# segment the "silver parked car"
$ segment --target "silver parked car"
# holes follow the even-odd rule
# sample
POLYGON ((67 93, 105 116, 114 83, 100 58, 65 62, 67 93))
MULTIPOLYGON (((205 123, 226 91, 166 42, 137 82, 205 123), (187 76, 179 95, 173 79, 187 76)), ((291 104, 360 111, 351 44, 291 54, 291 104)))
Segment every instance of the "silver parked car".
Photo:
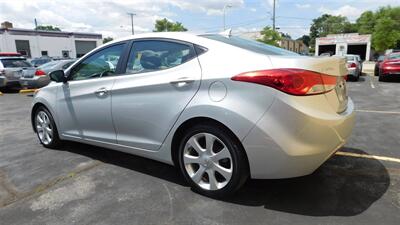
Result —
POLYGON ((64 140, 81 142, 135 154, 177 166, 190 185, 199 192, 209 196, 222 196, 232 193, 242 186, 248 177, 262 179, 298 177, 312 173, 344 144, 351 134, 355 119, 353 101, 347 96, 345 77, 347 73, 345 58, 337 57, 317 58, 301 56, 295 53, 260 43, 228 35, 198 35, 162 32, 162 33, 141 34, 108 43, 90 52, 67 69, 52 72, 50 76, 53 82, 35 94, 32 110, 32 125, 41 143, 46 147, 55 148, 64 140), (115 67, 110 66, 110 61, 117 62, 115 67))
POLYGON ((40 88, 45 86, 49 84, 50 83, 50 79, 48 75, 50 72, 58 70, 65 70, 77 60, 69 59, 67 60, 63 60, 51 61, 40 66, 36 68, 36 69, 35 73, 23 74, 19 80, 20 85, 25 88, 40 88))
POLYGON ((32 75, 35 73, 35 69, 26 59, 26 58, 19 56, 0 56, 0 88, 19 87, 19 80, 21 76, 28 75, 32 75))
POLYGON ((354 80, 358 81, 362 73, 362 63, 360 57, 357 55, 346 55, 346 56, 348 71, 349 78, 354 80))

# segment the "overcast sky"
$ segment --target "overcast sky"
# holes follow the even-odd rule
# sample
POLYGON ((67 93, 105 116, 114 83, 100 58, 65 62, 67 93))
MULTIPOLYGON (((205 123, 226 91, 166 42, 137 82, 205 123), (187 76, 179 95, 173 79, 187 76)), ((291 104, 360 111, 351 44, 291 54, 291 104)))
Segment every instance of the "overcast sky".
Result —
MULTIPOLYGON (((189 30, 199 32, 216 32, 221 30, 223 25, 223 6, 230 3, 233 7, 227 10, 226 19, 227 26, 238 32, 254 31, 259 30, 263 27, 271 24, 272 0, 191 0, 80 0, 0 0, 0 21, 9 21, 19 28, 34 28, 34 17, 41 24, 58 26, 65 31, 93 32, 100 33, 104 36, 121 37, 129 35, 131 31, 130 18, 126 12, 131 12, 137 14, 134 18, 135 30, 139 32, 149 32, 153 29, 155 20, 165 17, 172 21, 182 22, 189 30)), ((384 5, 399 6, 400 0, 277 0, 276 23, 282 32, 288 33, 295 38, 308 33, 311 20, 325 13, 347 16, 353 22, 364 10, 375 10, 384 5)))

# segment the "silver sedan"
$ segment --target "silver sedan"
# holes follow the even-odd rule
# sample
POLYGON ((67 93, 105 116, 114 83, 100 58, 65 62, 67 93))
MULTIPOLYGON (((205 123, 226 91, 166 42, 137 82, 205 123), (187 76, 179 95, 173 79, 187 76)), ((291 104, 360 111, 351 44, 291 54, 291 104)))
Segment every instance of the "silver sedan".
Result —
POLYGON ((54 81, 35 94, 32 110, 32 125, 40 141, 45 147, 56 148, 65 140, 81 142, 126 152, 178 166, 186 180, 196 191, 209 196, 220 197, 233 193, 241 187, 248 178, 264 179, 287 178, 301 176, 312 173, 344 144, 351 134, 355 119, 353 101, 347 96, 345 77, 348 73, 345 59, 338 57, 316 58, 303 56, 275 47, 225 34, 194 35, 185 33, 164 33, 139 34, 125 39, 113 41, 90 52, 67 69, 52 72, 49 77, 54 81))
POLYGON ((21 78, 19 80, 21 87, 26 88, 40 88, 45 86, 49 84, 50 83, 50 79, 48 75, 51 72, 57 70, 62 70, 66 69, 76 61, 73 59, 67 59, 63 60, 51 61, 40 66, 36 68, 35 72, 34 73, 26 74, 22 74, 21 78))

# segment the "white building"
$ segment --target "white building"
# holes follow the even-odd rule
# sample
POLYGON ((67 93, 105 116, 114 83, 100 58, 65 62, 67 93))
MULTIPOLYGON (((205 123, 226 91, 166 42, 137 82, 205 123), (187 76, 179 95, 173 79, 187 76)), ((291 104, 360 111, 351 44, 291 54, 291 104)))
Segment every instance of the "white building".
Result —
POLYGON ((316 39, 315 54, 317 56, 323 53, 330 53, 334 55, 338 55, 353 54, 360 55, 361 59, 368 61, 370 60, 371 52, 371 35, 360 35, 357 33, 348 33, 346 34, 337 34, 327 35, 327 37, 321 37, 316 39))
POLYGON ((102 44, 102 34, 86 33, 66 32, 44 31, 39 31, 28 29, 23 29, 13 28, 11 23, 5 21, 0 28, 0 52, 18 52, 29 58, 34 58, 43 56, 58 57, 72 57, 70 58, 80 57, 98 46, 102 44))

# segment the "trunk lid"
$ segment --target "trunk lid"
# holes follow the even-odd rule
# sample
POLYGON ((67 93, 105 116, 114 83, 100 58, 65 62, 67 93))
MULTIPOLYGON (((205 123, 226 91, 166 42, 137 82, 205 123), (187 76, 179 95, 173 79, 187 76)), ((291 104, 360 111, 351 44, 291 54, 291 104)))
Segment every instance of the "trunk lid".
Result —
POLYGON ((345 57, 339 57, 335 56, 331 57, 317 57, 295 56, 270 56, 271 62, 274 68, 294 68, 308 70, 336 77, 337 82, 335 88, 331 91, 324 94, 326 97, 329 103, 337 113, 341 113, 347 109, 348 98, 345 77, 348 75, 347 64, 345 57))

